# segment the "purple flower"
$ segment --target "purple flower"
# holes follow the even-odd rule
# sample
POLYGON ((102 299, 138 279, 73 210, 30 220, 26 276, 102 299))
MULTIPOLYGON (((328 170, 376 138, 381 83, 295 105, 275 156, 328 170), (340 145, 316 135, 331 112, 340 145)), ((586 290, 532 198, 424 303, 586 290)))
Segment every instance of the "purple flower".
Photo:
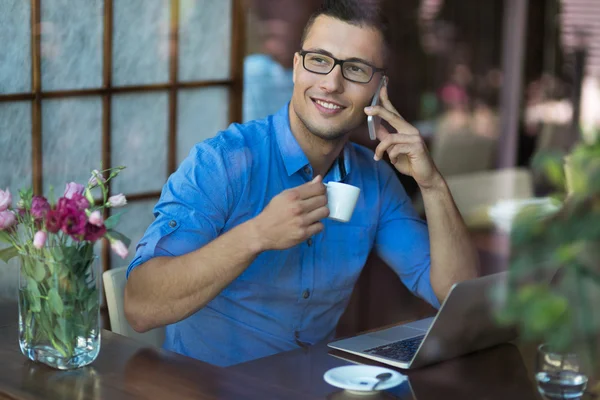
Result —
POLYGON ((76 194, 82 195, 85 189, 83 185, 75 183, 76 182, 71 182, 66 185, 64 195, 67 199, 71 199, 73 195, 73 194, 78 193, 76 194))
POLYGON ((92 188, 98 185, 98 181, 100 180, 101 182, 106 183, 106 179, 103 176, 99 171, 95 169, 95 170, 92 171, 92 175, 91 177, 88 181, 88 185, 91 189, 92 188))
POLYGON ((34 236, 33 244, 35 248, 39 249, 43 248, 47 238, 47 236, 46 232, 42 231, 38 231, 34 236))
POLYGON ((12 197, 8 188, 4 191, 0 190, 0 212, 8 209, 12 202, 12 197))
POLYGON ((100 225, 96 225, 89 222, 88 222, 85 227, 85 231, 84 240, 94 242, 101 238, 105 235, 106 231, 106 227, 102 224, 100 225))
POLYGON ((50 205, 45 197, 39 196, 34 196, 32 200, 31 213, 36 220, 40 220, 46 217, 47 214, 50 210, 50 205))
POLYGON ((83 211, 72 208, 67 208, 63 214, 62 227, 62 231, 71 236, 75 240, 80 241, 83 237, 85 233, 85 229, 87 221, 87 217, 83 211))
POLYGON ((46 218, 46 227, 47 231, 52 233, 56 233, 61 229, 62 225, 62 219, 61 214, 59 211, 55 210, 50 210, 47 215, 46 218))
POLYGON ((79 194, 75 193, 74 193, 71 199, 70 199, 75 208, 79 210, 84 210, 90 207, 90 204, 88 200, 83 196, 79 194))
POLYGON ((2 211, 0 211, 0 231, 5 230, 11 227, 17 223, 15 214, 12 211, 6 210, 2 211))

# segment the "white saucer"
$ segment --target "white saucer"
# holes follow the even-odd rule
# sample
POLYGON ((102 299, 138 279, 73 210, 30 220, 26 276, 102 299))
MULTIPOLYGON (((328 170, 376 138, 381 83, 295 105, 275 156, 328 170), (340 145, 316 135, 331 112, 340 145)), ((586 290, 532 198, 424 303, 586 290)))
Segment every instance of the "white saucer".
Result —
POLYGON ((375 390, 376 391, 389 389, 398 385, 405 381, 407 377, 393 370, 376 366, 360 365, 350 365, 335 368, 328 370, 324 375, 324 380, 331 385, 344 389, 356 394, 368 394, 375 393, 371 389, 377 381, 376 376, 379 374, 388 372, 393 376, 378 385, 375 390))

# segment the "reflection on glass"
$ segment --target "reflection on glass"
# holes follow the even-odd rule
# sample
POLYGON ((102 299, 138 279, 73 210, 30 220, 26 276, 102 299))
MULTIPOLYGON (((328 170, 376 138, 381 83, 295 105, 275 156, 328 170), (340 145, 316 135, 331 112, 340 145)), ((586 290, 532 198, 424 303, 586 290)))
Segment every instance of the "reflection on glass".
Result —
POLYGON ((50 186, 54 187, 58 195, 64 191, 65 182, 87 182, 93 169, 101 169, 101 153, 102 103, 100 98, 69 98, 46 100, 42 101, 42 137, 44 193, 48 193, 50 186))
POLYGON ((11 93, 20 93, 29 91, 31 87, 31 75, 30 24, 28 23, 31 13, 30 8, 31 2, 20 0, 3 0, 0 4, 0 39, 2 42, 2 50, 0 53, 0 94, 11 93))
POLYGON ((121 175, 121 179, 114 181, 112 188, 114 194, 121 193, 127 194, 144 193, 160 190, 167 177, 167 147, 168 125, 167 121, 168 103, 167 93, 146 93, 144 94, 127 94, 114 96, 112 103, 112 162, 114 166, 121 165, 127 168, 121 175))
POLYGON ((104 0, 44 0, 39 3, 41 7, 41 22, 40 26, 42 86, 44 90, 57 90, 89 88, 102 86, 102 49, 104 0))
POLYGON ((161 0, 116 0, 114 6, 113 66, 113 84, 119 86, 123 85, 154 84, 168 81, 169 33, 169 1, 161 0))
POLYGON ((232 6, 231 0, 180 0, 179 59, 179 78, 183 81, 227 79, 230 75, 231 24, 232 6))

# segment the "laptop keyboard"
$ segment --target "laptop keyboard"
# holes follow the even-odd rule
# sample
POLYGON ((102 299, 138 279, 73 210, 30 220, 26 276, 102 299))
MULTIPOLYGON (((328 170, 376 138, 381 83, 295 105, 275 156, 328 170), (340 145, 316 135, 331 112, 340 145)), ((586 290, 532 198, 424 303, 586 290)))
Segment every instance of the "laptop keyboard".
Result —
POLYGON ((386 345, 373 348, 364 351, 364 353, 385 357, 387 358, 405 362, 410 362, 414 356, 425 335, 421 335, 413 338, 403 340, 386 345))

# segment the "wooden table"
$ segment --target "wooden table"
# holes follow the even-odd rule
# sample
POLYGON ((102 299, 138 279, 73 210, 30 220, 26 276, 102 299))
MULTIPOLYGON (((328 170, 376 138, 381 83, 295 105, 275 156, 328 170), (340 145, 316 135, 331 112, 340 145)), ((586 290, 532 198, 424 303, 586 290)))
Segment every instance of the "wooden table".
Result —
MULTIPOLYGON (((494 400, 537 400, 541 399, 526 363, 530 363, 532 359, 525 359, 518 347, 512 344, 506 344, 446 362, 413 371, 396 369, 409 377, 404 384, 377 395, 364 397, 369 399, 436 400, 448 399, 473 400, 479 399, 494 400)), ((341 389, 333 388, 323 380, 323 375, 329 368, 357 363, 390 367, 376 362, 329 349, 324 344, 281 354, 230 367, 232 371, 265 380, 270 379, 292 390, 304 392, 307 397, 314 396, 329 399, 357 399, 357 396, 348 393, 341 389)))
MULTIPOLYGON (((364 363, 376 363, 329 349, 323 344, 280 354, 227 368, 221 368, 146 345, 104 330, 99 358, 89 366, 73 371, 57 371, 43 365, 31 362, 20 353, 17 340, 17 325, 0 327, 0 400, 61 399, 254 399, 356 399, 357 397, 324 382, 323 375, 329 368, 351 364, 359 360, 364 363)), ((408 375, 406 384, 364 399, 466 399, 511 400, 540 399, 527 366, 531 365, 532 355, 526 355, 513 345, 508 344, 430 367, 413 371, 400 371, 408 375)))
MULTIPOLYGON (((511 400, 540 399, 532 378, 535 352, 532 348, 507 344, 433 366, 413 371, 402 371, 409 377, 405 384, 373 396, 361 397, 351 395, 324 382, 323 375, 328 369, 357 362, 377 364, 373 362, 329 349, 323 344, 280 354, 227 368, 221 368, 146 345, 103 330, 101 354, 91 366, 72 371, 57 371, 29 361, 20 352, 18 347, 16 306, 0 306, 0 400, 61 399, 256 399, 264 400, 281 399, 417 399, 421 400, 436 399, 507 399, 511 400)), ((505 268, 507 256, 493 241, 505 239, 484 233, 478 240, 480 255, 487 251, 489 257, 500 262, 488 272, 505 268)), ((381 291, 386 280, 375 274, 365 281, 358 294, 364 303, 369 290, 381 291)), ((418 308, 410 312, 412 318, 431 313, 430 308, 418 308)), ((399 301, 391 310, 409 308, 405 302, 399 301)), ((387 325, 376 319, 367 319, 367 324, 387 325)), ((367 311, 376 303, 367 303, 367 311)), ((385 289, 396 290, 391 286, 385 289)))
POLYGON ((150 347, 134 340, 106 331, 102 332, 102 347, 98 358, 89 366, 71 371, 57 371, 46 366, 29 361, 19 350, 15 310, 5 307, 0 308, 0 400, 31 399, 56 400, 79 399, 209 399, 213 400, 222 399, 295 399, 300 400, 317 398, 284 387, 272 382, 241 374, 160 349, 150 347), (14 317, 9 325, 9 317, 14 317))

